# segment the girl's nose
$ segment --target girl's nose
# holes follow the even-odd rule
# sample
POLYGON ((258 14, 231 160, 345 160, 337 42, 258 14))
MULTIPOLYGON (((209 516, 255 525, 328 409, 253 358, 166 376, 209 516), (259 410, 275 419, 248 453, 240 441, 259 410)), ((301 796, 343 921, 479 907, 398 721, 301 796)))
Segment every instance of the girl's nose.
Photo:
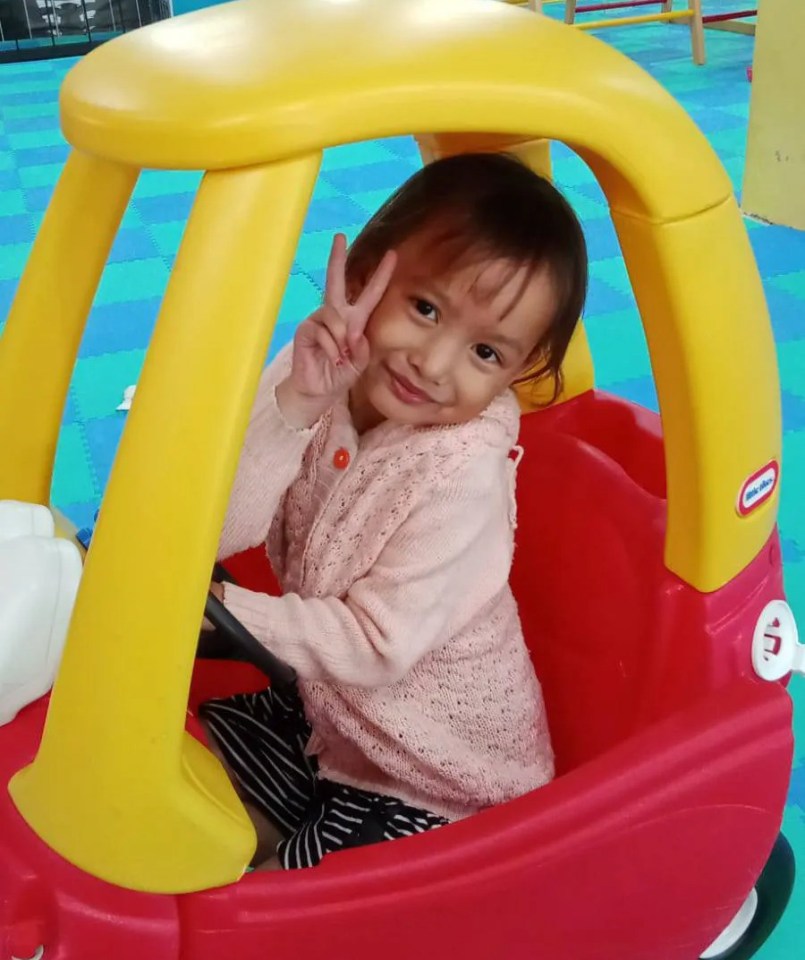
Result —
POLYGON ((435 385, 440 385, 446 382, 458 359, 456 346, 449 337, 442 335, 437 335, 429 337, 414 350, 409 359, 412 367, 423 381, 435 385))

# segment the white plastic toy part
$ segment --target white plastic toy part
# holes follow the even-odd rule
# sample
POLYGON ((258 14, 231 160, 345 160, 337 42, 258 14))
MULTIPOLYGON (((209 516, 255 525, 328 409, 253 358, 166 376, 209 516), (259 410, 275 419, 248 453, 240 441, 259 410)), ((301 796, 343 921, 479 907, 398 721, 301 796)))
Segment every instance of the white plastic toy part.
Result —
POLYGON ((31 504, 7 500, 0 502, 0 542, 24 536, 45 537, 53 537, 55 533, 55 527, 52 513, 48 508, 37 504, 31 504))
POLYGON ((767 604, 759 616, 753 636, 752 651, 752 661, 755 672, 763 679, 774 682, 793 672, 805 675, 805 645, 799 643, 797 626, 792 610, 784 600, 774 600, 767 604))
POLYGON ((65 642, 82 572, 81 554, 75 544, 55 537, 53 517, 46 507, 12 501, 0 501, 0 725, 10 722, 22 708, 47 693, 55 679, 65 642))
POLYGON ((131 385, 124 390, 123 399, 121 403, 116 407, 117 411, 126 412, 130 410, 137 389, 136 385, 131 385))

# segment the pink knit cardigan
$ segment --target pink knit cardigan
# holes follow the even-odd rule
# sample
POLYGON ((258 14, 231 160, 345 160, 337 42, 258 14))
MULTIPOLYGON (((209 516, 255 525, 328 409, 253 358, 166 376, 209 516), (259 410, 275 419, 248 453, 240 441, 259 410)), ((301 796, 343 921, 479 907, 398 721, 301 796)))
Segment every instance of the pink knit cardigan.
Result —
POLYGON ((500 395, 475 421, 451 427, 415 428, 386 422, 358 437, 345 402, 337 405, 311 430, 294 430, 284 420, 276 404, 275 387, 291 369, 288 349, 262 374, 218 552, 223 558, 263 542, 285 594, 277 599, 227 584, 223 602, 261 642, 298 671, 305 710, 314 732, 308 750, 317 754, 322 777, 392 796, 455 820, 545 784, 553 776, 553 759, 541 692, 528 655, 508 579, 513 551, 515 464, 509 455, 516 442, 519 414, 513 394, 500 395))

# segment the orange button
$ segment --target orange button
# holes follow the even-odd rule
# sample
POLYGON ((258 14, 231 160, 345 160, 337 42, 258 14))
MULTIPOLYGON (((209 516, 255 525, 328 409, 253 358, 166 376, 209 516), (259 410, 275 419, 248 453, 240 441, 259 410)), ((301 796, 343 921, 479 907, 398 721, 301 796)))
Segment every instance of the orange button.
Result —
POLYGON ((333 464, 336 469, 343 470, 347 468, 350 462, 350 452, 345 448, 341 447, 335 451, 333 458, 333 464))

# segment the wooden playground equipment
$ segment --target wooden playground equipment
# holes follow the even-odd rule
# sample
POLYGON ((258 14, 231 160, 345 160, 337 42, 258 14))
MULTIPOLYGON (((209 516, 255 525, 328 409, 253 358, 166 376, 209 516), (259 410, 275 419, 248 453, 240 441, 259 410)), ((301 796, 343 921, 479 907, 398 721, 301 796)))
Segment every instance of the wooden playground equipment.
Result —
MULTIPOLYGON (((673 0, 619 0, 611 2, 602 2, 590 3, 579 6, 575 0, 507 0, 510 2, 523 4, 540 13, 545 5, 555 3, 565 3, 565 23, 574 24, 576 13, 586 13, 599 12, 616 9, 656 6, 662 6, 661 14, 673 13, 673 0)), ((702 13, 701 18, 703 26, 707 28, 751 35, 755 35, 755 26, 754 19, 757 15, 757 7, 708 14, 702 13)), ((646 19, 630 17, 622 18, 629 24, 637 22, 652 22, 669 19, 669 17, 648 15, 646 19)), ((609 22, 599 26, 609 26, 609 22)))
POLYGON ((758 12, 757 8, 751 8, 704 15, 702 19, 705 28, 755 36, 755 24, 754 20, 758 12))
POLYGON ((591 30, 659 22, 681 22, 689 24, 694 62, 698 65, 705 63, 704 28, 749 35, 755 35, 755 18, 758 12, 757 7, 710 13, 702 11, 702 0, 688 0, 686 8, 674 10, 674 0, 611 0, 607 2, 592 2, 579 4, 576 0, 524 0, 505 0, 511 3, 525 5, 537 12, 543 12, 543 8, 549 4, 564 3, 564 22, 584 29, 591 30), (614 10, 629 10, 641 8, 660 8, 648 13, 627 14, 615 18, 576 21, 577 14, 603 13, 614 10))
POLYGON ((684 22, 690 26, 693 61, 699 66, 705 63, 704 22, 700 0, 688 0, 683 9, 674 9, 674 0, 612 0, 579 4, 574 0, 528 0, 529 8, 541 13, 545 5, 554 2, 564 2, 564 19, 567 24, 575 25, 581 29, 590 30, 660 22, 684 22), (650 12, 631 14, 611 18, 576 21, 577 14, 598 13, 614 10, 626 10, 651 7, 658 8, 650 12))

